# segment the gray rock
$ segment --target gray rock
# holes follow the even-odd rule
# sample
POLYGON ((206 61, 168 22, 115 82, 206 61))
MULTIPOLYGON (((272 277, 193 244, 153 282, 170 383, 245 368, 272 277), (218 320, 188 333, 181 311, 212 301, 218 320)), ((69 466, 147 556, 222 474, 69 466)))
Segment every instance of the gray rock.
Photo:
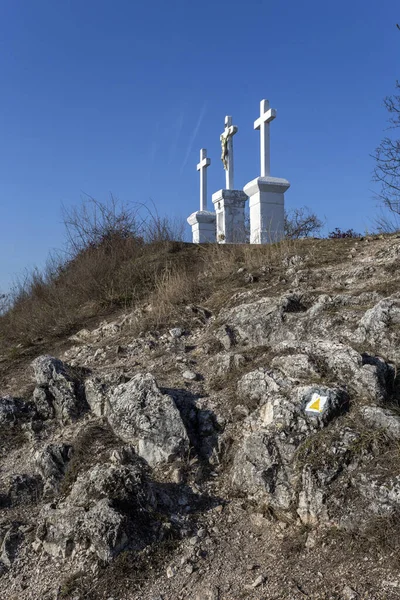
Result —
POLYGON ((175 339, 179 339, 183 335, 183 331, 181 328, 177 327, 169 330, 169 333, 171 337, 175 339))
POLYGON ((253 371, 244 375, 239 381, 237 387, 237 391, 238 399, 242 402, 245 400, 258 404, 259 403, 265 403, 268 399, 269 395, 279 392, 280 386, 274 378, 265 369, 258 369, 257 371, 253 371))
POLYGON ((395 350, 393 344, 395 337, 389 328, 400 324, 400 295, 397 293, 388 298, 383 299, 372 308, 366 311, 360 322, 357 330, 355 336, 358 342, 363 343, 368 343, 369 345, 382 351, 390 349, 395 350))
POLYGON ((400 417, 389 409, 376 406, 365 406, 360 409, 363 417, 368 424, 376 428, 381 429, 391 437, 395 439, 400 439, 400 417))
POLYGON ((175 459, 173 458, 187 456, 189 448, 189 440, 179 412, 175 405, 174 400, 168 395, 161 393, 152 374, 138 374, 131 381, 116 388, 110 399, 110 411, 108 415, 108 420, 114 432, 126 442, 135 445, 139 454, 152 466, 175 459))
POLYGON ((63 478, 69 461, 72 456, 73 450, 72 446, 68 444, 50 444, 40 451, 37 451, 35 455, 35 462, 37 470, 44 480, 44 495, 52 494, 57 491, 60 484, 63 478))
POLYGON ((18 553, 18 549, 23 537, 18 528, 18 523, 12 523, 12 524, 4 527, 0 527, 0 576, 2 575, 1 571, 5 568, 10 568, 18 553))
POLYGON ((17 475, 13 475, 10 482, 7 496, 9 504, 13 507, 18 506, 38 503, 42 495, 43 489, 43 483, 40 477, 27 474, 19 474, 17 475))
POLYGON ((185 380, 190 381, 195 381, 198 379, 198 375, 194 372, 189 370, 186 370, 182 375, 185 380))
POLYGON ((41 387, 35 387, 33 394, 33 400, 35 407, 37 416, 42 420, 46 420, 55 418, 56 414, 52 396, 47 388, 41 387))
POLYGON ((235 335, 233 330, 228 325, 224 325, 218 329, 214 334, 215 338, 220 342, 226 351, 229 351, 235 344, 235 335))
POLYGON ((321 522, 325 522, 329 521, 326 503, 327 490, 322 487, 313 475, 312 471, 307 465, 303 470, 301 480, 301 487, 298 498, 298 504, 297 513, 303 523, 307 525, 316 525, 321 522))
POLYGON ((19 398, 14 398, 10 396, 0 397, 0 426, 10 424, 15 424, 16 422, 29 417, 32 416, 32 407, 19 398))
POLYGON ((68 497, 57 505, 51 504, 45 506, 41 512, 37 535, 45 551, 51 555, 66 558, 82 551, 96 554, 101 560, 108 561, 128 546, 133 549, 141 549, 149 542, 149 526, 150 512, 154 506, 154 499, 142 466, 137 462, 130 465, 117 465, 108 463, 94 466, 90 471, 80 475, 74 484, 68 497))
POLYGON ((79 381, 75 378, 63 362, 55 358, 48 356, 40 356, 33 361, 32 365, 34 372, 34 376, 38 387, 44 390, 51 406, 53 407, 56 418, 64 424, 77 419, 88 407, 83 395, 79 381))
POLYGON ((246 363, 245 359, 242 354, 237 354, 230 352, 222 352, 211 358, 213 359, 209 361, 210 369, 214 370, 215 374, 218 376, 222 376, 239 369, 246 363))
POLYGON ((92 412, 98 416, 106 416, 109 409, 109 399, 112 393, 117 386, 128 381, 128 380, 122 373, 115 372, 100 376, 102 377, 94 376, 88 377, 85 381, 85 396, 92 412))
POLYGON ((318 371, 316 370, 315 363, 305 354, 293 354, 289 355, 277 356, 272 359, 271 366, 275 369, 279 369, 286 376, 295 379, 303 380, 306 379, 313 379, 319 375, 318 371))
POLYGON ((289 444, 287 448, 288 454, 283 462, 279 442, 269 433, 260 431, 247 436, 243 441, 235 455, 232 472, 232 480, 233 486, 253 496, 261 496, 267 499, 268 503, 273 507, 288 510, 295 498, 295 475, 285 468, 293 457, 294 449, 290 449, 289 444))
POLYGON ((291 352, 289 356, 285 355, 273 360, 273 366, 279 366, 286 376, 301 380, 304 376, 300 371, 302 363, 305 368, 304 373, 314 380, 319 378, 323 381, 334 381, 341 386, 345 386, 357 394, 374 401, 381 401, 385 399, 392 384, 394 373, 393 368, 380 358, 365 354, 361 355, 349 346, 335 341, 328 341, 315 339, 310 342, 281 342, 276 349, 277 352, 291 352), (303 359, 299 359, 300 353, 303 355, 303 359))

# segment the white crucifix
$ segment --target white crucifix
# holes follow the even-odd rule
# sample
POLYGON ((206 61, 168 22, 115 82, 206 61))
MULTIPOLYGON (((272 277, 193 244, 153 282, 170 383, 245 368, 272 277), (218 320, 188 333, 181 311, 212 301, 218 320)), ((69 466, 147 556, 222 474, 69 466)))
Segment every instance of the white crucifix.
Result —
POLYGON ((221 159, 223 163, 226 174, 226 189, 230 190, 234 190, 234 171, 233 148, 233 136, 237 133, 238 129, 237 126, 232 125, 232 116, 225 116, 225 128, 220 137, 222 149, 221 159))
POLYGON ((207 169, 211 163, 211 159, 207 157, 207 149, 200 149, 200 161, 197 166, 197 170, 200 171, 200 211, 207 211, 207 169))
POLYGON ((261 177, 270 177, 270 122, 276 118, 276 110, 269 108, 269 101, 264 99, 260 104, 260 116, 254 123, 254 129, 260 130, 260 146, 261 168, 261 177))

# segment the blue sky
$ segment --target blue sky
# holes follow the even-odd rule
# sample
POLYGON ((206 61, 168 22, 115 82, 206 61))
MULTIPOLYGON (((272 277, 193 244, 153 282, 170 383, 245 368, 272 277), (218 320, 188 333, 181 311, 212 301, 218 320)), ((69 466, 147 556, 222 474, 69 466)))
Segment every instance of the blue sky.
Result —
POLYGON ((395 80, 400 77, 400 33, 394 25, 400 21, 399 0, 337 0, 331 3, 318 0, 241 1, 233 0, 147 0, 1 0, 0 5, 0 218, 0 289, 6 289, 13 277, 25 268, 43 264, 49 250, 63 246, 62 208, 78 204, 85 193, 104 201, 111 192, 124 202, 154 202, 160 214, 186 217, 198 207, 198 175, 196 168, 200 147, 206 147, 213 163, 208 171, 209 195, 224 186, 219 141, 225 114, 232 114, 239 131, 235 137, 236 187, 240 188, 259 174, 259 133, 253 130, 261 98, 268 98, 279 114, 271 126, 271 174, 292 182, 286 197, 287 208, 306 205, 326 219, 327 232, 337 226, 364 232, 376 210, 371 177, 374 162, 370 157, 383 135, 387 120, 382 98, 394 91, 395 80))

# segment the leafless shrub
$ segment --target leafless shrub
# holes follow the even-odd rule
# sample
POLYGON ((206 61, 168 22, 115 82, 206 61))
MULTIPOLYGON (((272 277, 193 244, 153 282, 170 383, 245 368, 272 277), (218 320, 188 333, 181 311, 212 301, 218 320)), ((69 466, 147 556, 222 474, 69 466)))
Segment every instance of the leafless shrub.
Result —
POLYGON ((61 336, 73 330, 90 317, 102 314, 119 306, 126 307, 143 298, 152 291, 169 263, 172 274, 176 264, 181 263, 181 256, 173 256, 175 249, 182 249, 177 242, 170 242, 182 235, 183 228, 180 223, 161 216, 140 204, 130 208, 112 197, 105 203, 87 197, 80 206, 63 212, 66 231, 66 252, 52 254, 43 270, 34 269, 18 279, 13 286, 9 297, 2 299, 0 306, 0 340, 18 341, 30 344, 35 338, 61 336))
MULTIPOLYGON (((399 230, 400 204, 400 137, 396 138, 396 134, 388 134, 381 142, 375 153, 374 157, 376 162, 374 173, 374 181, 380 184, 380 191, 377 195, 383 208, 388 210, 388 215, 383 214, 377 217, 376 224, 379 230, 388 233, 399 230)), ((400 128, 400 82, 396 81, 396 88, 398 93, 385 98, 384 104, 389 114, 389 126, 387 131, 392 131, 400 128)))
POLYGON ((295 239, 319 235, 321 229, 323 225, 323 221, 318 218, 316 214, 312 212, 308 207, 301 207, 299 208, 295 208, 289 211, 285 211, 284 229, 286 238, 295 239))

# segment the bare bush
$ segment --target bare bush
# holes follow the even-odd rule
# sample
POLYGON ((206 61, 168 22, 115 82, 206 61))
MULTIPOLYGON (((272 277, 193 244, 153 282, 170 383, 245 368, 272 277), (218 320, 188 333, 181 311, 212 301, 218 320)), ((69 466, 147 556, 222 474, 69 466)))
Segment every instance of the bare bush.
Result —
POLYGON ((356 232, 352 229, 344 230, 341 229, 336 227, 335 229, 328 234, 328 238, 331 239, 343 239, 356 238, 360 238, 361 236, 362 235, 356 232))
POLYGON ((70 208, 63 207, 63 220, 66 232, 67 248, 72 256, 76 256, 80 251, 95 248, 103 244, 113 245, 115 238, 124 239, 131 237, 140 237, 140 230, 142 226, 138 213, 138 207, 133 209, 118 201, 112 194, 108 202, 101 202, 91 197, 84 198, 79 206, 70 208))
POLYGON ((383 208, 389 210, 389 216, 385 217, 378 217, 376 223, 379 229, 388 232, 399 230, 400 204, 400 138, 393 131, 400 128, 400 82, 396 82, 396 89, 398 93, 392 95, 385 98, 384 104, 389 114, 389 121, 388 134, 381 142, 375 153, 374 157, 376 162, 374 173, 374 181, 380 184, 380 190, 378 197, 383 208))
POLYGON ((299 208, 295 208, 289 211, 285 211, 284 224, 285 238, 294 239, 319 235, 321 229, 323 225, 323 221, 307 207, 301 207, 299 208))
POLYGON ((183 229, 177 221, 170 221, 140 204, 130 208, 112 197, 105 203, 87 197, 80 206, 64 211, 64 220, 66 231, 66 252, 52 255, 43 270, 34 269, 16 281, 8 298, 3 300, 0 309, 4 306, 0 324, 0 337, 30 343, 38 337, 59 336, 74 330, 85 319, 105 313, 118 307, 128 307, 145 297, 154 289, 165 268, 166 255, 173 271, 181 256, 171 257, 172 243, 183 229))

